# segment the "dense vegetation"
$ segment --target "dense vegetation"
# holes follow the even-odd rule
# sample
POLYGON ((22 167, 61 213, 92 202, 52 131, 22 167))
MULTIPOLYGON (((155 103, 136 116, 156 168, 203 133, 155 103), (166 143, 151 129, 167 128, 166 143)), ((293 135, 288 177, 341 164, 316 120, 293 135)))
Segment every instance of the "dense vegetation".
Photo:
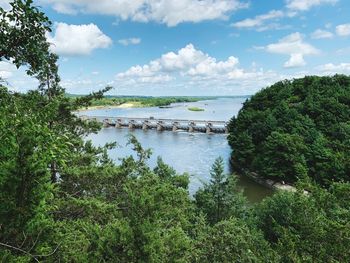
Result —
MULTIPOLYGON (((130 103, 134 105, 134 107, 157 107, 168 106, 173 103, 188 102, 195 102, 206 99, 213 99, 213 97, 156 97, 139 97, 135 96, 131 97, 123 96, 124 97, 110 96, 106 96, 101 99, 94 99, 90 102, 92 107, 101 106, 117 106, 121 105, 125 103, 130 103)), ((80 97, 78 95, 74 97, 70 97, 74 100, 80 97)))
POLYGON ((233 149, 232 162, 235 169, 241 172, 255 172, 263 177, 295 183, 298 179, 307 178, 327 187, 333 182, 350 182, 350 77, 342 75, 336 75, 332 77, 323 77, 311 76, 300 79, 279 82, 259 92, 246 102, 236 118, 232 119, 229 126, 230 133, 229 142, 233 149))
POLYGON ((201 189, 191 198, 188 192, 189 175, 179 175, 159 158, 155 168, 151 169, 146 163, 152 151, 142 148, 134 136, 130 136, 130 143, 137 153, 137 157, 126 157, 119 166, 112 162, 107 155, 107 149, 114 149, 114 144, 95 148, 90 141, 84 141, 83 136, 92 132, 97 132, 100 127, 97 123, 82 121, 72 113, 79 108, 91 105, 92 100, 99 99, 109 88, 72 101, 64 95, 57 73, 57 57, 49 52, 48 46, 36 41, 45 35, 47 18, 28 1, 15 0, 10 11, 0 10, 1 26, 5 24, 8 29, 3 34, 36 20, 32 34, 23 36, 25 41, 13 41, 22 31, 6 36, 6 42, 19 46, 5 48, 1 34, 1 59, 20 60, 19 66, 27 65, 40 82, 39 88, 26 94, 13 93, 0 84, 0 258, 2 262, 350 262, 350 183, 331 183, 327 190, 307 181, 300 182, 299 189, 308 188, 310 193, 306 196, 301 190, 294 193, 279 192, 254 206, 248 203, 236 185, 236 177, 223 173, 223 159, 217 158, 210 172, 212 180, 201 189), (40 56, 27 56, 32 48, 40 49, 40 56))

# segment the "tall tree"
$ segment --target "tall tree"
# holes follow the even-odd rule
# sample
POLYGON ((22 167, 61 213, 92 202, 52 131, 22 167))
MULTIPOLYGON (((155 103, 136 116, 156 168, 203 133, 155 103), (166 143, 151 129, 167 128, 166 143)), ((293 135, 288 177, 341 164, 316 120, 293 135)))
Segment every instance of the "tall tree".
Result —
POLYGON ((227 176, 224 172, 224 165, 222 157, 218 157, 215 161, 210 171, 211 177, 210 183, 204 185, 204 187, 198 190, 195 195, 195 202, 200 211, 204 213, 211 224, 214 224, 222 220, 227 219, 232 216, 241 218, 245 217, 248 210, 248 207, 245 199, 242 193, 238 188, 236 184, 238 179, 233 175, 227 176))

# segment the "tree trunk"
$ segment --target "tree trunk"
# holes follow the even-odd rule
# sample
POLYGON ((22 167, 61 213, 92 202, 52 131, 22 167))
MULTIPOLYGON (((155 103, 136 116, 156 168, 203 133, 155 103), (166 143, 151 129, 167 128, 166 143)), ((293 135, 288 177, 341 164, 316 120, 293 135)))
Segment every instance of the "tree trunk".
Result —
POLYGON ((57 165, 55 161, 52 161, 50 166, 51 174, 51 181, 52 183, 56 183, 57 181, 57 165))

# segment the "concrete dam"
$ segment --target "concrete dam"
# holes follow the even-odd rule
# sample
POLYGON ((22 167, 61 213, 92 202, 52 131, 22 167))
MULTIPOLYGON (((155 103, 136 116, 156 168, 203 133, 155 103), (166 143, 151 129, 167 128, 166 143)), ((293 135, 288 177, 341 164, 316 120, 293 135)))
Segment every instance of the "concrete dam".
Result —
POLYGON ((92 120, 103 123, 105 127, 113 126, 117 128, 122 128, 137 129, 162 131, 166 130, 175 132, 179 131, 196 132, 211 134, 220 133, 228 133, 227 125, 226 121, 197 120, 170 119, 158 118, 152 118, 154 117, 146 118, 120 117, 94 116, 86 116, 84 115, 79 117, 83 120, 92 120))

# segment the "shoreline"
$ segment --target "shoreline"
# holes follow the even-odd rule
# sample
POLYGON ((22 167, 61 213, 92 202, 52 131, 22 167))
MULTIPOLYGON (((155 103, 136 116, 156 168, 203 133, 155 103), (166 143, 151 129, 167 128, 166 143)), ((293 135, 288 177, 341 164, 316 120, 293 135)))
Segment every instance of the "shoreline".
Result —
POLYGON ((124 108, 137 108, 150 107, 147 105, 143 105, 139 103, 136 103, 129 102, 118 105, 103 105, 91 106, 83 108, 77 110, 77 112, 82 112, 91 110, 104 109, 124 108))
POLYGON ((243 176, 246 176, 257 183, 274 191, 276 191, 280 190, 285 191, 296 192, 297 190, 293 185, 286 183, 278 181, 275 181, 271 179, 267 179, 257 175, 256 173, 252 172, 247 172, 247 171, 243 173, 243 176))
MULTIPOLYGON (((185 100, 157 101, 152 100, 148 102, 147 100, 138 100, 132 101, 134 100, 127 101, 121 104, 113 104, 114 101, 110 101, 112 103, 110 104, 109 105, 107 101, 105 105, 95 105, 81 108, 75 111, 78 112, 82 112, 92 110, 108 109, 123 108, 145 108, 149 107, 168 108, 173 108, 172 104, 177 103, 187 103, 198 102, 207 100, 218 99, 216 98, 191 98, 191 96, 189 100, 185 100)), ((203 109, 195 107, 193 109, 187 109, 191 111, 201 111, 205 110, 203 109)))
MULTIPOLYGON (((143 108, 154 107, 162 109, 171 108, 177 107, 175 106, 168 105, 162 106, 150 105, 139 103, 141 102, 127 102, 119 105, 99 105, 91 106, 83 108, 76 110, 76 112, 82 112, 92 110, 114 109, 118 108, 122 109, 131 108, 143 108)), ((188 108, 189 111, 204 111, 204 109, 197 110, 193 110, 188 108)))

